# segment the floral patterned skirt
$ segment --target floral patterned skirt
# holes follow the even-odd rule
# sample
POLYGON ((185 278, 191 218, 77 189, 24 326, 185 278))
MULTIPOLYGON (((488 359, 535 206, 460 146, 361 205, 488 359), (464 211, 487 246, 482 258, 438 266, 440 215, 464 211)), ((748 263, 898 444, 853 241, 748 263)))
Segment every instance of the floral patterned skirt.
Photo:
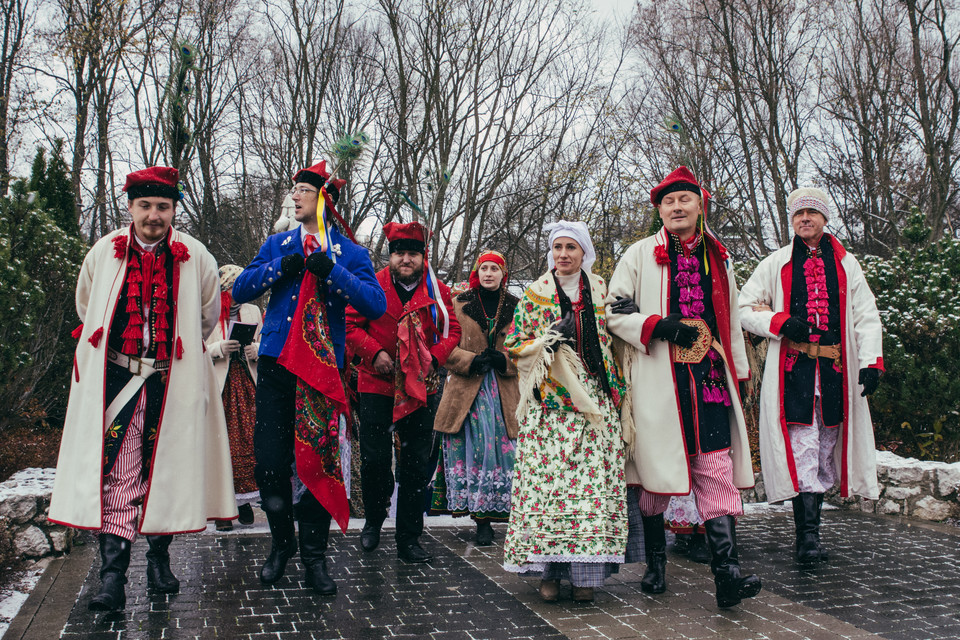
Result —
POLYGON ((245 364, 237 358, 231 357, 228 373, 222 393, 233 469, 235 493, 240 497, 257 491, 254 475, 255 461, 253 443, 253 436, 255 421, 255 386, 245 364))
POLYGON ((619 417, 616 408, 597 382, 581 369, 579 379, 599 402, 601 419, 589 422, 581 412, 548 410, 536 405, 521 419, 510 518, 505 544, 504 569, 515 572, 529 572, 543 569, 555 562, 586 563, 623 563, 628 530, 625 500, 624 454, 619 417))
POLYGON ((494 372, 490 371, 484 377, 478 394, 470 409, 459 434, 444 434, 442 445, 442 463, 438 472, 431 513, 451 513, 455 516, 471 515, 475 518, 505 521, 509 515, 515 458, 515 444, 508 437, 502 411, 498 386, 494 372))

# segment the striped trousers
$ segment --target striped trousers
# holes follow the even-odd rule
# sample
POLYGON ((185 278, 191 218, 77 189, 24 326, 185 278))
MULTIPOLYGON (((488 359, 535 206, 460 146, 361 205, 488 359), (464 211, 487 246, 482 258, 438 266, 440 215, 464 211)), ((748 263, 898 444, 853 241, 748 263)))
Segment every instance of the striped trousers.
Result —
POLYGON ((147 390, 145 385, 140 390, 138 400, 115 462, 109 473, 103 479, 102 507, 103 513, 103 526, 97 533, 113 534, 134 542, 137 532, 137 522, 139 507, 146 493, 147 483, 142 474, 143 455, 142 448, 146 409, 147 390))
MULTIPOLYGON (((693 492, 697 509, 704 521, 727 515, 738 516, 744 514, 740 493, 733 483, 733 466, 728 449, 688 456, 693 492)), ((641 513, 645 516, 651 516, 663 513, 666 509, 672 496, 641 491, 639 502, 641 513)))

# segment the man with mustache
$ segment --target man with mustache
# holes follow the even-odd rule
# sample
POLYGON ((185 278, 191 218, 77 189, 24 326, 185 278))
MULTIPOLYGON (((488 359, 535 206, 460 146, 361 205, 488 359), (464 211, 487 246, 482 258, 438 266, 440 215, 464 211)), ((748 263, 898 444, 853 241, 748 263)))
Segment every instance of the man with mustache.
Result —
POLYGON ((352 309, 348 310, 347 322, 349 347, 360 359, 358 380, 362 495, 366 520, 361 536, 363 551, 372 551, 379 545, 380 532, 394 487, 393 460, 393 424, 401 442, 397 462, 398 495, 396 537, 398 557, 406 562, 418 563, 429 562, 433 557, 419 545, 426 505, 426 486, 433 470, 430 466, 434 446, 433 425, 437 404, 434 400, 438 385, 437 372, 460 341, 460 332, 447 286, 437 281, 426 259, 428 231, 418 222, 403 224, 391 222, 383 227, 389 243, 390 257, 388 267, 377 273, 377 279, 386 296, 388 310, 379 320, 370 320, 352 309))
POLYGON ((801 188, 790 193, 787 203, 795 236, 792 243, 762 260, 738 296, 743 329, 770 339, 761 389, 760 416, 760 449, 767 500, 772 503, 792 499, 795 523, 797 563, 814 563, 829 559, 819 540, 823 494, 839 482, 842 497, 858 495, 875 501, 879 496, 872 423, 866 397, 876 390, 883 367, 881 322, 875 300, 857 261, 832 235, 824 232, 830 213, 826 193, 816 188, 801 188))
POLYGON ((236 517, 226 425, 212 364, 202 341, 211 334, 219 318, 220 298, 216 261, 201 243, 172 226, 181 195, 177 168, 153 167, 128 174, 123 190, 127 193, 132 225, 104 236, 86 255, 77 284, 76 307, 82 324, 74 333, 79 340, 49 519, 65 525, 98 532, 101 586, 88 605, 94 612, 123 609, 131 545, 138 533, 148 538, 147 588, 153 592, 176 593, 180 583, 171 571, 168 548, 175 533, 204 530, 208 519, 236 517))

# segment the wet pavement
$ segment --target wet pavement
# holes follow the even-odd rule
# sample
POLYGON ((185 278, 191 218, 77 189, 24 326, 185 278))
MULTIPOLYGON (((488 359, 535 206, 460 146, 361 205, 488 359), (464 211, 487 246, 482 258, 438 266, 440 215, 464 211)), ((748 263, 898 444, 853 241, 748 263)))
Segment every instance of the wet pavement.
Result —
POLYGON ((423 543, 435 556, 428 566, 398 562, 392 537, 386 530, 380 548, 370 554, 360 550, 358 530, 332 534, 328 562, 339 589, 337 596, 321 597, 304 587, 301 564, 291 560, 285 577, 273 588, 260 585, 257 571, 270 546, 263 525, 222 535, 214 531, 176 537, 171 547, 174 571, 181 580, 181 593, 170 596, 147 594, 144 574, 146 543, 139 539, 133 549, 125 611, 94 615, 86 606, 99 585, 94 538, 51 564, 3 639, 14 640, 55 637, 84 639, 287 638, 343 639, 416 638, 471 640, 554 638, 722 638, 726 639, 805 638, 960 638, 960 529, 841 510, 824 511, 823 539, 831 554, 830 562, 812 569, 801 569, 792 562, 792 517, 787 509, 750 510, 738 527, 741 565, 762 578, 765 587, 759 596, 729 610, 717 610, 710 568, 670 554, 666 593, 655 597, 639 591, 644 565, 627 565, 606 583, 593 604, 573 603, 566 587, 558 604, 540 602, 537 581, 505 572, 500 566, 504 525, 496 525, 497 536, 493 547, 475 547, 471 522, 428 518, 423 543))

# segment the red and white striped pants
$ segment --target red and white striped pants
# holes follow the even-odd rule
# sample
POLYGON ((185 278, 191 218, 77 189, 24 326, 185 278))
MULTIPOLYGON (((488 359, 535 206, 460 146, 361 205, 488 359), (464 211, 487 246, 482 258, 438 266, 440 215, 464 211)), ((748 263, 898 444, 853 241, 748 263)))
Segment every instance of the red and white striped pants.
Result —
POLYGON ((146 387, 140 390, 139 398, 113 467, 103 480, 103 527, 97 532, 113 534, 134 542, 136 536, 139 507, 146 493, 147 484, 142 473, 142 447, 146 402, 146 387))
MULTIPOLYGON (((688 456, 693 492, 697 508, 703 521, 727 515, 739 516, 743 514, 743 508, 739 490, 733 485, 733 466, 728 449, 688 456)), ((649 516, 664 513, 672 496, 641 491, 639 502, 642 515, 649 516)))

